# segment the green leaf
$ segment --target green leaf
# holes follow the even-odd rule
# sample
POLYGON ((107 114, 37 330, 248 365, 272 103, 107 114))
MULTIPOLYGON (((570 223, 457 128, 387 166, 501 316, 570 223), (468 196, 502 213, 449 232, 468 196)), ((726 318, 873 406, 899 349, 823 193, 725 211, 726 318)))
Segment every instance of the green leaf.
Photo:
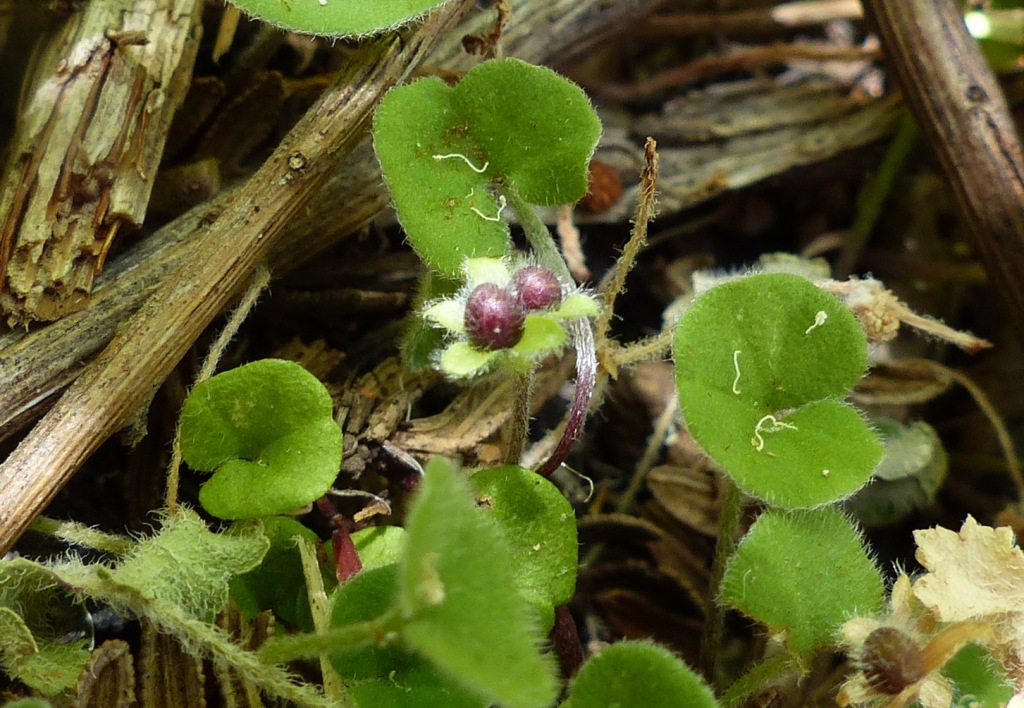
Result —
POLYGON ((401 633, 405 642, 453 678, 482 697, 509 706, 548 706, 557 695, 552 659, 538 652, 543 637, 532 619, 527 602, 513 590, 515 584, 510 548, 495 527, 479 513, 471 493, 450 464, 436 459, 427 464, 424 479, 410 509, 406 526, 408 542, 399 566, 398 607, 407 623, 401 633))
MULTIPOLYGON (((394 564, 362 571, 336 589, 330 599, 330 628, 335 629, 382 616, 394 603, 398 568, 394 564)), ((343 679, 362 679, 387 677, 392 671, 403 671, 417 662, 417 658, 400 646, 392 644, 382 646, 343 648, 328 654, 333 667, 343 679)))
POLYGON ((110 579, 118 584, 132 588, 148 599, 175 605, 187 614, 201 619, 210 620, 223 609, 228 599, 229 581, 233 576, 252 570, 262 561, 271 543, 263 533, 262 523, 257 521, 242 522, 223 533, 213 533, 195 513, 186 508, 166 518, 159 533, 138 543, 110 572, 110 579))
POLYGON ((331 396, 322 383, 295 362, 269 359, 254 362, 211 378, 197 385, 185 402, 181 418, 181 450, 184 461, 196 470, 215 472, 200 490, 200 502, 208 512, 223 519, 235 519, 274 515, 304 507, 327 492, 339 472, 342 453, 342 433, 334 420, 331 396))
POLYGON ((251 619, 264 610, 272 610, 277 617, 294 627, 307 631, 313 631, 313 624, 303 572, 300 554, 295 542, 295 537, 302 537, 312 543, 318 543, 319 539, 315 533, 290 517, 274 516, 263 520, 265 533, 270 543, 270 547, 259 566, 253 570, 237 575, 230 580, 230 593, 244 617, 251 619))
POLYGON ((962 649, 944 666, 943 673, 955 684, 957 700, 953 704, 959 706, 1002 706, 1007 704, 1014 695, 1013 685, 1009 680, 1007 674, 993 658, 987 649, 977 644, 969 644, 962 649))
POLYGON ((501 257, 509 250, 509 231, 503 217, 503 204, 494 193, 496 187, 513 190, 530 203, 550 205, 575 202, 587 189, 587 164, 600 134, 600 124, 584 92, 554 72, 509 58, 481 63, 470 71, 454 89, 437 78, 426 78, 389 91, 375 115, 374 134, 376 152, 402 224, 413 247, 432 269, 453 277, 459 276, 466 258, 501 257))
POLYGON ((546 479, 529 470, 512 465, 477 472, 470 479, 470 484, 476 492, 478 506, 486 517, 494 521, 510 547, 512 564, 515 569, 515 587, 524 598, 551 614, 554 608, 568 603, 574 594, 578 559, 577 532, 574 511, 559 489, 546 479))
POLYGON ((448 0, 229 0, 247 13, 267 22, 290 31, 308 34, 337 37, 348 36, 363 36, 380 32, 397 27, 424 14, 431 9, 443 4, 448 0))
POLYGON ((721 588, 722 601, 765 624, 773 634, 780 635, 794 653, 804 656, 818 648, 830 645, 843 622, 853 616, 871 616, 882 609, 883 582, 878 570, 867 554, 860 536, 844 515, 832 507, 813 510, 788 512, 772 510, 761 515, 743 539, 727 566, 721 588))
POLYGON ((887 419, 877 419, 872 422, 882 436, 885 446, 884 456, 873 474, 873 482, 860 490, 844 504, 862 525, 871 526, 892 524, 918 509, 928 508, 933 502, 948 472, 948 456, 936 431, 922 420, 906 426, 887 419))
POLYGON ((358 554, 364 571, 397 563, 406 539, 406 533, 402 527, 394 526, 378 526, 364 529, 352 533, 351 538, 358 554))
POLYGON ((749 276, 714 287, 698 298, 681 318, 675 334, 676 379, 683 414, 690 433, 743 490, 772 504, 792 508, 814 507, 850 496, 866 482, 882 454, 881 443, 857 412, 841 400, 865 372, 867 361, 866 339, 855 318, 838 300, 800 276, 779 273, 749 276))
POLYGON ((0 664, 8 674, 44 695, 55 695, 74 687, 89 658, 85 633, 87 614, 61 586, 53 572, 35 563, 22 558, 0 562, 0 664), (62 634, 82 631, 82 637, 67 641, 62 634))
POLYGON ((432 708, 442 706, 446 708, 486 708, 490 703, 473 695, 444 676, 435 668, 422 660, 418 660, 405 670, 395 672, 383 678, 357 682, 347 686, 349 695, 363 708, 432 708))
POLYGON ((699 676, 669 651, 653 643, 639 642, 620 642, 605 648, 585 663, 574 680, 568 700, 563 704, 563 708, 606 708, 610 706, 642 706, 646 708, 717 708, 719 704, 711 691, 699 676))
POLYGON ((574 293, 566 298, 558 309, 551 314, 559 319, 565 319, 579 317, 587 317, 596 316, 600 311, 600 306, 594 298, 588 295, 581 293, 574 293))

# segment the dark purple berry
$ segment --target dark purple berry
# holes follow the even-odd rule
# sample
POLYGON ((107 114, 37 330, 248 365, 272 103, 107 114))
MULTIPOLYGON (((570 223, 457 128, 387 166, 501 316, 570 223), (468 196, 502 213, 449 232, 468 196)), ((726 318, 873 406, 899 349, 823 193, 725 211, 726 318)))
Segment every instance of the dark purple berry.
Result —
POLYGON ((524 309, 512 292, 492 283, 478 285, 470 294, 465 305, 465 328, 470 343, 478 349, 493 350, 505 349, 514 346, 522 338, 525 319, 524 309))
POLYGON ((554 272, 547 268, 537 265, 531 265, 522 268, 513 276, 512 287, 523 307, 528 311, 540 310, 549 308, 560 304, 562 299, 562 291, 560 282, 554 272))

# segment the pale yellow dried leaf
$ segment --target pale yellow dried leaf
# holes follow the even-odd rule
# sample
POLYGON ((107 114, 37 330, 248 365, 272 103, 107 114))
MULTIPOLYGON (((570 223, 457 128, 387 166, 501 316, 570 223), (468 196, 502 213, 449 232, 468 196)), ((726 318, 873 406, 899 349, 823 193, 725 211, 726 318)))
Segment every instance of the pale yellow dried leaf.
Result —
POLYGON ((941 528, 914 531, 918 548, 916 558, 929 572, 915 582, 913 588, 915 596, 943 622, 955 622, 1000 613, 1011 613, 1024 611, 1024 553, 1016 546, 1013 531, 1007 527, 993 528, 981 525, 969 515, 959 533, 941 528))

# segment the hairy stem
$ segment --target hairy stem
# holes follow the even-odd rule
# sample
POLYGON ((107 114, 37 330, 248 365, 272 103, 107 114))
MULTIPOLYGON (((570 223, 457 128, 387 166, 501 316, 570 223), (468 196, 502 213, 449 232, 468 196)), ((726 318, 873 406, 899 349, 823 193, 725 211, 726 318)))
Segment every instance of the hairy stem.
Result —
MULTIPOLYGON (((712 597, 717 597, 727 563, 735 551, 742 507, 742 493, 729 476, 722 475, 722 479, 725 485, 725 494, 719 520, 719 528, 712 571, 712 597)), ((727 610, 716 602, 711 602, 705 622, 701 648, 701 664, 706 677, 717 688, 721 688, 719 665, 721 647, 724 634, 725 614, 727 610)))

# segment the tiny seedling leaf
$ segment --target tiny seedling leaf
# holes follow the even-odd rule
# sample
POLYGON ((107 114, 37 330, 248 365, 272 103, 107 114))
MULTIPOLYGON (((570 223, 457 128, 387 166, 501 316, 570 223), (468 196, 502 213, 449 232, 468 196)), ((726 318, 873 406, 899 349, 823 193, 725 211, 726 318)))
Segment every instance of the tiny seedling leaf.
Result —
POLYGON ((305 631, 314 631, 299 549, 294 541, 296 537, 304 538, 311 543, 318 543, 318 535, 290 517, 274 516, 263 520, 265 533, 270 542, 270 548, 257 568, 233 577, 230 582, 230 594, 244 616, 249 619, 266 610, 272 610, 276 616, 290 625, 305 631))
POLYGON ((375 149, 400 219, 412 246, 429 267, 451 277, 459 277, 466 258, 500 257, 509 250, 509 231, 504 219, 504 199, 494 191, 508 188, 532 204, 552 205, 573 202, 582 197, 587 189, 587 164, 600 136, 600 123, 583 90, 552 71, 513 59, 500 59, 476 65, 453 89, 437 78, 426 78, 389 91, 375 114, 374 131, 375 149))
POLYGON ((230 0, 247 13, 267 22, 292 32, 334 37, 370 35, 397 27, 422 15, 434 7, 444 4, 448 0, 230 0))
POLYGON ((882 608, 883 582, 878 570, 867 554, 859 534, 842 513, 830 507, 806 511, 771 510, 761 515, 743 539, 728 564, 721 586, 721 597, 724 602, 766 625, 773 634, 780 635, 791 650, 801 657, 832 643, 838 629, 850 616, 874 614, 882 608))
POLYGON ((481 515, 470 491, 450 464, 436 459, 428 463, 422 483, 410 509, 406 526, 408 541, 398 568, 398 607, 406 622, 401 634, 406 643, 455 680, 482 697, 509 707, 549 706, 557 694, 552 660, 538 652, 543 639, 526 601, 516 591, 510 547, 495 527, 481 515))
POLYGON ((719 704, 711 691, 699 676, 668 650, 652 643, 642 642, 620 642, 603 649, 584 664, 574 681, 570 695, 562 708, 605 708, 609 706, 642 706, 646 708, 717 708, 719 704))
POLYGON ((578 559, 577 532, 573 509, 560 490, 549 481, 529 470, 511 465, 478 472, 469 479, 477 497, 477 503, 485 517, 494 521, 510 547, 512 563, 516 570, 515 587, 529 602, 543 609, 544 615, 553 617, 553 608, 569 603, 574 592, 578 559))
POLYGON ((882 454, 882 444, 857 412, 841 401, 865 372, 867 361, 866 339, 855 318, 839 301, 800 276, 779 273, 748 276, 716 286, 698 298, 681 318, 675 334, 676 379, 683 414, 690 433, 741 489, 772 504, 792 508, 814 507, 848 497, 866 483, 882 454))
POLYGON ((200 502, 208 512, 225 520, 275 515, 301 508, 325 494, 337 476, 342 456, 342 433, 333 418, 331 396, 321 382, 295 362, 265 359, 225 372, 198 384, 187 398, 180 418, 182 458, 194 469, 215 473, 200 489, 200 502))

